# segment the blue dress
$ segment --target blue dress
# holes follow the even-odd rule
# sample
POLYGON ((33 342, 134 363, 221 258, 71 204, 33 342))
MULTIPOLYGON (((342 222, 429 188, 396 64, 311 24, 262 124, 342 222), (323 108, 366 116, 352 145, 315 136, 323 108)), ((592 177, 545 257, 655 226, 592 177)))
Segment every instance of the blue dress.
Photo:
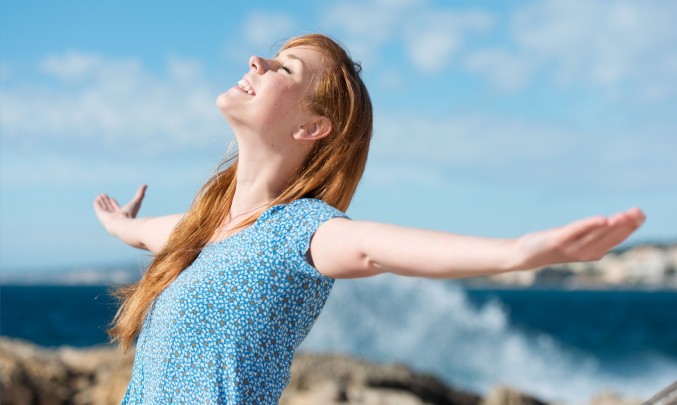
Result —
POLYGON ((276 404, 289 379, 291 364, 295 349, 307 335, 327 299, 334 280, 319 273, 307 260, 310 239, 319 226, 328 219, 346 216, 342 212, 317 199, 300 199, 286 205, 274 206, 264 211, 255 223, 224 240, 206 245, 195 261, 174 280, 155 300, 144 322, 138 338, 132 376, 122 404, 276 404))

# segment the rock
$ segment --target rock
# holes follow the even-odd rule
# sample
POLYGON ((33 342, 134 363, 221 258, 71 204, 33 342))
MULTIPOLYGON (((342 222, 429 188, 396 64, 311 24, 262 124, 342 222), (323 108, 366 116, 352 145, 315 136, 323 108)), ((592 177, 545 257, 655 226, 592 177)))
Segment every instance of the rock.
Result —
POLYGON ((98 347, 82 350, 67 347, 56 349, 44 349, 27 342, 1 337, 0 342, 0 390, 2 394, 2 404, 11 405, 37 404, 44 405, 71 404, 75 405, 86 404, 119 404, 131 374, 131 367, 133 360, 133 353, 123 354, 115 347, 98 347))
POLYGON ((314 355, 300 352, 293 362, 291 380, 280 401, 280 405, 321 404, 445 404, 472 405, 479 404, 480 396, 450 388, 433 376, 414 372, 405 366, 396 364, 380 365, 342 355, 314 355))
POLYGON ((71 394, 69 387, 69 381, 70 377, 68 368, 62 363, 56 359, 55 353, 21 341, 13 341, 9 342, 4 338, 0 342, 0 388, 3 394, 2 398, 3 404, 42 404, 46 405, 61 404, 68 400, 71 394))
MULTIPOLYGON (((280 405, 313 405, 320 404, 353 405, 417 405, 432 404, 475 405, 537 405, 545 403, 507 388, 495 389, 486 400, 472 393, 464 392, 448 386, 432 375, 415 372, 405 366, 396 364, 379 365, 342 355, 319 355, 298 353, 292 365, 291 380, 280 401, 280 405)), ((84 405, 88 404, 105 405, 119 405, 131 376, 134 350, 124 356, 117 347, 105 346, 82 349, 67 347, 55 349, 45 349, 24 341, 0 337, 0 403, 6 405, 84 405)))
POLYGON ((493 389, 489 394, 481 403, 481 405, 546 405, 546 403, 540 400, 515 390, 509 387, 499 386, 493 389))
POLYGON ((598 394, 591 400, 590 405, 639 405, 643 403, 642 399, 630 398, 624 398, 614 392, 610 391, 603 391, 598 394))

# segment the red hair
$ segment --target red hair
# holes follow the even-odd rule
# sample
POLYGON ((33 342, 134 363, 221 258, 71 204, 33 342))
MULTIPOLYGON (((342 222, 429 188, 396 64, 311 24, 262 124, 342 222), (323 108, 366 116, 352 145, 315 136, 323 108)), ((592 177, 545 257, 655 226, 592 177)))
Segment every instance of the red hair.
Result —
MULTIPOLYGON (((372 132, 373 118, 371 101, 365 85, 360 77, 361 66, 352 60, 344 48, 330 38, 318 33, 291 38, 282 46, 282 50, 298 46, 312 46, 320 49, 326 56, 328 61, 314 92, 305 102, 308 109, 331 120, 333 132, 328 136, 316 141, 300 170, 290 179, 287 187, 269 206, 285 204, 301 198, 317 198, 343 211, 347 210, 357 188, 366 164, 372 132)), ((165 247, 156 257, 140 281, 118 289, 113 293, 123 301, 108 332, 112 341, 118 341, 123 351, 127 351, 140 331, 144 319, 155 298, 176 279, 178 275, 192 263, 224 220, 230 208, 235 193, 237 156, 231 158, 232 164, 209 179, 198 194, 189 210, 171 234, 165 247)), ((260 214, 260 210, 237 226, 241 228, 251 225, 260 214)))

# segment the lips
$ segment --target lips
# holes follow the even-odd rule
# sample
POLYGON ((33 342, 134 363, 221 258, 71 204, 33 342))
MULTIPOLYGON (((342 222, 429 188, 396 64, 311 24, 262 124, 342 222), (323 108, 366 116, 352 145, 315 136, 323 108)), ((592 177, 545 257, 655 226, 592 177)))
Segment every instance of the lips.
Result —
POLYGON ((237 86, 241 89, 246 93, 252 96, 256 94, 253 88, 250 83, 246 80, 242 79, 237 82, 237 86))

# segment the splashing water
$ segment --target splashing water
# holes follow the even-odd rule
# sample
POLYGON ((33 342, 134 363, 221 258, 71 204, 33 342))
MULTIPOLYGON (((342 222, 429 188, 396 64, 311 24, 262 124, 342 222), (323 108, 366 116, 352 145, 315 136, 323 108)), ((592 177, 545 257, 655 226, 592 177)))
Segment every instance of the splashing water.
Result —
POLYGON ((677 378, 677 362, 657 356, 639 354, 632 369, 621 370, 603 363, 592 355, 560 343, 551 336, 523 331, 511 325, 505 309, 494 300, 478 308, 471 304, 462 288, 446 282, 383 275, 375 278, 349 281, 337 281, 327 305, 301 349, 318 352, 339 352, 362 357, 379 362, 402 362, 417 370, 434 373, 455 386, 482 393, 499 384, 506 384, 547 400, 583 404, 600 391, 610 389, 627 396, 647 398, 677 378))

